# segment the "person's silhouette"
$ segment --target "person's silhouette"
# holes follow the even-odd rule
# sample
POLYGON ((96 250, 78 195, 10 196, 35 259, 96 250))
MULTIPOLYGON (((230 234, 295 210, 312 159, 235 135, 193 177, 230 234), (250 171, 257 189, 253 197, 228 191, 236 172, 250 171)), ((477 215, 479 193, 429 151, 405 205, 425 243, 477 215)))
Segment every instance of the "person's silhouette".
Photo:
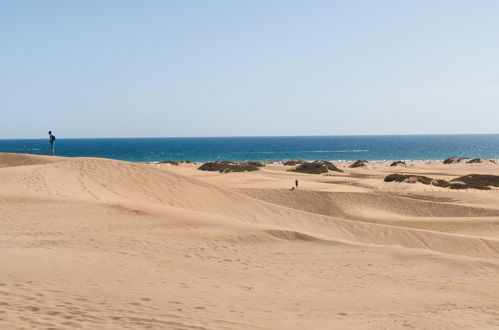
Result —
POLYGON ((56 138, 52 133, 52 131, 50 131, 48 132, 49 136, 49 142, 51 150, 51 152, 52 156, 55 156, 55 142, 56 138))

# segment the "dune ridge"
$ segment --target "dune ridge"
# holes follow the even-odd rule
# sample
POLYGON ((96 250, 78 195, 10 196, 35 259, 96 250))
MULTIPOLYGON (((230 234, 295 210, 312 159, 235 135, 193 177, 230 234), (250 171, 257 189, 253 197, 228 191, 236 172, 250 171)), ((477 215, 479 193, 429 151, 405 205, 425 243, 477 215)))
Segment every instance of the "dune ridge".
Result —
MULTIPOLYGON (((147 212, 155 208, 157 216, 162 213, 157 209, 163 207, 177 208, 220 215, 234 220, 287 229, 300 230, 306 233, 329 234, 331 240, 340 239, 372 244, 399 245, 414 248, 427 248, 442 252, 460 254, 471 256, 499 256, 499 241, 459 236, 453 236, 407 229, 387 227, 380 225, 353 222, 338 218, 349 214, 350 210, 355 210, 362 218, 377 206, 383 205, 382 216, 412 215, 431 216, 448 216, 457 217, 475 215, 499 216, 499 211, 493 210, 415 200, 409 202, 406 198, 375 194, 343 193, 332 193, 329 200, 322 198, 325 207, 330 206, 339 210, 339 212, 316 214, 316 205, 312 207, 314 214, 299 212, 294 209, 271 204, 247 197, 219 187, 167 171, 153 168, 146 165, 103 159, 79 158, 55 162, 39 163, 5 169, 2 178, 2 190, 14 196, 18 190, 27 191, 48 198, 94 201, 101 203, 132 205, 137 209, 147 212)), ((316 192, 311 197, 301 191, 291 195, 282 190, 281 193, 302 200, 308 197, 317 202, 322 200, 314 195, 326 193, 316 192)), ((268 200, 269 195, 262 198, 268 200)))
MULTIPOLYGON (((473 314, 468 315, 470 325, 494 326, 494 316, 491 312, 499 301, 493 291, 487 291, 484 285, 498 268, 499 239, 401 226, 401 222, 416 218, 479 218, 494 219, 499 216, 499 210, 423 200, 385 194, 351 192, 295 191, 272 189, 231 189, 184 174, 175 168, 95 158, 66 158, 5 154, 0 154, 0 235, 1 259, 4 269, 0 274, 0 303, 9 311, 8 316, 0 314, 0 324, 7 327, 134 328, 140 325, 155 329, 228 328, 329 328, 333 325, 369 328, 373 325, 384 326, 390 319, 394 328, 408 325, 430 327, 452 326, 458 309, 446 313, 437 308, 438 319, 427 319, 401 311, 397 291, 418 292, 422 288, 417 281, 425 281, 427 293, 405 307, 411 310, 420 308, 453 271, 459 270, 459 275, 451 286, 464 296, 460 304, 473 301, 473 314), (366 286, 365 277, 374 276, 373 288, 399 315, 392 315, 378 306, 376 299, 362 295, 361 289, 366 286), (418 280, 401 268, 401 263, 416 275, 423 269, 444 274, 418 280), (463 294, 467 278, 473 278, 477 288, 463 294), (343 296, 347 290, 365 298, 361 304, 355 297, 343 296), (413 282, 408 284, 391 272, 401 272, 413 282), (289 286, 300 282, 304 289, 291 293, 289 286), (287 305, 285 301, 295 301, 305 313, 287 305), (383 294, 383 286, 400 288, 383 294), (216 293, 221 291, 227 303, 219 301, 216 293), (67 306, 57 305, 59 300, 69 301, 67 306), (336 278, 335 285, 331 287, 330 278, 336 278), (380 220, 401 220, 384 223, 380 220), (338 300, 331 304, 331 296, 338 300)), ((452 290, 432 298, 435 306, 457 295, 452 290)))

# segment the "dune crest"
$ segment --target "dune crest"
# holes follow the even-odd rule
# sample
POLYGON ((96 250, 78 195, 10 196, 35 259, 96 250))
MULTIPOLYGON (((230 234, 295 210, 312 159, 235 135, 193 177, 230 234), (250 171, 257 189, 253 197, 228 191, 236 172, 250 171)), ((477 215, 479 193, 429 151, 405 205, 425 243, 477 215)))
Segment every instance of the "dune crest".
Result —
POLYGON ((374 244, 399 245, 414 248, 426 248, 448 253, 482 257, 499 256, 499 242, 459 236, 447 236, 437 233, 365 223, 354 222, 341 218, 356 219, 375 217, 393 218, 399 216, 436 216, 461 217, 474 215, 499 216, 499 210, 485 209, 415 200, 400 197, 363 193, 336 193, 332 195, 326 193, 298 191, 294 195, 282 190, 278 199, 283 202, 287 196, 295 198, 310 208, 300 211, 288 203, 280 203, 286 207, 270 203, 272 196, 263 196, 258 200, 168 171, 145 165, 98 158, 83 158, 69 159, 53 162, 39 163, 37 156, 30 166, 5 168, 0 194, 39 196, 46 199, 55 198, 59 200, 78 200, 108 204, 131 205, 136 211, 161 213, 162 207, 184 209, 232 218, 234 222, 243 222, 296 231, 302 231, 304 235, 313 233, 330 236, 329 239, 351 240, 355 242, 374 244), (316 209, 328 209, 322 212, 316 209))
POLYGON ((189 172, 189 164, 172 167, 95 158, 69 158, 0 154, 0 242, 3 271, 0 275, 0 302, 9 314, 0 317, 0 325, 7 328, 30 327, 136 328, 142 326, 153 328, 295 328, 366 327, 392 322, 394 328, 407 324, 427 328, 452 325, 457 312, 442 313, 437 307, 452 299, 461 306, 481 297, 468 316, 472 324, 485 326, 494 320, 487 315, 496 300, 486 280, 499 268, 499 239, 405 226, 405 222, 447 218, 454 220, 476 217, 493 221, 499 214, 497 209, 368 192, 338 192, 251 188, 234 190, 216 182, 217 178, 244 183, 245 178, 292 177, 294 173, 263 169, 261 174, 210 174, 189 172), (440 318, 429 321, 403 310, 416 310, 431 304, 440 318), (451 274, 455 279, 450 292, 435 294, 451 274), (397 316, 389 316, 379 303, 382 298, 397 316), (464 294, 466 280, 471 278, 477 288, 464 294), (399 294, 400 290, 417 298, 407 304, 399 294), (376 300, 362 290, 368 283, 377 294, 376 300), (452 290, 460 290, 461 298, 457 299, 452 290), (300 289, 290 289, 300 283, 300 289))

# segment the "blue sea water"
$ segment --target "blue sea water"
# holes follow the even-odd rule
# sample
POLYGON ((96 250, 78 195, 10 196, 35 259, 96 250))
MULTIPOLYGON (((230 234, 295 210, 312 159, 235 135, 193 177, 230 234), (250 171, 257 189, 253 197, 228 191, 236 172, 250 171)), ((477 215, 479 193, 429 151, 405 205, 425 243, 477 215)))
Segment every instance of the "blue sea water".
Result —
MULTIPOLYGON (((152 162, 166 160, 184 160, 199 161, 228 160, 241 161, 245 160, 274 161, 300 158, 310 160, 355 160, 359 159, 374 160, 437 160, 452 157, 489 158, 499 159, 499 133, 490 135, 406 135, 374 136, 319 136, 287 137, 220 137, 198 138, 120 138, 98 139, 67 139, 58 136, 56 152, 59 156, 82 157, 100 157, 139 162, 152 162)), ((0 152, 38 154, 50 154, 48 139, 23 139, 9 140, 0 140, 0 152)))

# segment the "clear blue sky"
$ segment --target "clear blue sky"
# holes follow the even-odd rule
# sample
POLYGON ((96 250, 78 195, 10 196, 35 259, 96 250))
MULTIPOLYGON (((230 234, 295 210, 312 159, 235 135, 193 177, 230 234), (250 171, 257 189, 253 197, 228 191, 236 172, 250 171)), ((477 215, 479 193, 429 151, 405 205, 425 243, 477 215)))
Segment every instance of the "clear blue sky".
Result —
POLYGON ((297 135, 468 133, 499 133, 499 1, 437 1, 356 1, 226 0, 131 1, 117 0, 45 1, 0 0, 0 138, 45 138, 47 129, 52 129, 58 137, 87 137, 297 135))

